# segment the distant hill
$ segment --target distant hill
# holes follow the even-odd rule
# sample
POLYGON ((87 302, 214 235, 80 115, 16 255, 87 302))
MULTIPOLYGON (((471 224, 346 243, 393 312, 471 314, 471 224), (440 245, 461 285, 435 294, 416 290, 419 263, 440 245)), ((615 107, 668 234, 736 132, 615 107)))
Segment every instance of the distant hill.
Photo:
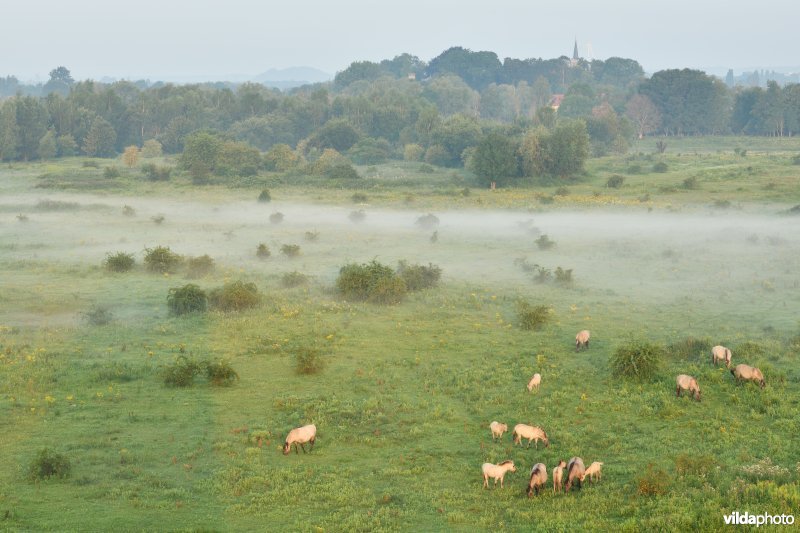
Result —
POLYGON ((283 69, 277 69, 273 68, 266 71, 251 78, 251 81, 258 82, 270 86, 281 88, 286 88, 298 86, 311 83, 316 83, 329 81, 333 79, 333 75, 311 67, 290 67, 283 69))

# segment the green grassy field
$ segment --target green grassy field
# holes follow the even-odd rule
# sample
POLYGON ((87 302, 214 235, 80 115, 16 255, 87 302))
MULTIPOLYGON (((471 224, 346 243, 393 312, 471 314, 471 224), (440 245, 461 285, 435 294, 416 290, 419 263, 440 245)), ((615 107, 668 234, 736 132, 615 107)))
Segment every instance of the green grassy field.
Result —
POLYGON ((668 139, 667 153, 593 158, 583 179, 569 183, 494 191, 476 189, 463 171, 420 172, 420 164, 400 163, 361 168, 363 188, 324 186, 268 174, 235 185, 192 186, 180 175, 167 184, 142 181, 134 170, 110 180, 78 159, 0 168, 0 517, 0 528, 12 531, 202 531, 267 530, 336 531, 421 530, 718 530, 730 511, 800 515, 800 374, 797 353, 800 348, 800 234, 787 210, 800 201, 800 166, 791 164, 800 140, 724 139, 668 139), (401 259, 442 267, 442 283, 391 307, 344 301, 333 289, 340 266, 374 259, 393 266, 401 259), (165 302, 168 289, 193 282, 207 290, 238 279, 254 282, 264 296, 262 305, 242 312, 170 316, 165 302), (524 496, 530 467, 541 461, 549 468, 573 456, 604 463, 602 480, 567 495, 524 496), (612 377, 608 361, 628 339, 645 339, 668 347, 656 377, 641 383, 612 377), (165 387, 160 372, 179 357, 228 360, 241 378, 230 387, 216 387, 200 376, 190 388, 165 387), (159 244, 185 255, 212 255, 218 267, 202 279, 145 272, 142 252, 159 244), (551 439, 549 448, 527 449, 490 438, 490 421, 540 425, 551 439), (729 345, 735 360, 761 367, 768 386, 736 385, 726 368, 712 366, 708 346, 729 345), (43 447, 64 454, 72 464, 68 478, 31 481, 28 467, 43 447), (314 422, 320 431, 313 453, 281 455, 282 442, 290 428, 314 422), (521 329, 516 308, 519 299, 551 307, 548 323, 538 332, 521 329), (481 463, 513 459, 519 470, 506 476, 504 489, 482 490, 481 463), (571 284, 538 283, 520 265, 574 269, 571 284), (314 375, 296 373, 295 351, 309 345, 318 348, 325 367, 314 375), (134 253, 138 266, 130 273, 109 273, 101 266, 106 253, 134 253), (693 374, 702 388, 702 402, 675 397, 675 375, 693 374), (440 219, 436 241, 414 221, 430 211, 440 219), (310 276, 310 285, 286 289, 281 276, 294 270, 310 276), (575 354, 574 335, 583 328, 593 331, 590 350, 575 354), (92 325, 86 313, 105 305, 114 316, 107 325, 92 325), (535 371, 544 377, 539 393, 528 393, 525 386, 535 371), (282 244, 298 244, 302 255, 290 259, 279 252, 282 244), (542 251, 534 241, 543 232, 558 244, 542 251), (266 185, 274 201, 261 205, 254 200, 266 185), (267 260, 254 255, 259 242, 273 251, 267 260), (620 189, 605 186, 613 174, 625 177, 620 189), (347 218, 357 208, 367 213, 360 225, 347 218), (668 164, 665 173, 650 170, 659 160, 668 164), (269 223, 274 212, 286 215, 282 224, 269 223), (366 202, 353 203, 354 191, 367 195, 366 202))

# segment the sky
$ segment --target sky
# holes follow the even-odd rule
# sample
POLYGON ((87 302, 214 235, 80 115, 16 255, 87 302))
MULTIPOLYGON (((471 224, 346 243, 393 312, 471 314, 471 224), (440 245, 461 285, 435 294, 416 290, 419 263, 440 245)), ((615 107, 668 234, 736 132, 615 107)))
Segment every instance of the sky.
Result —
POLYGON ((357 60, 379 61, 407 52, 427 61, 453 46, 493 51, 501 58, 550 58, 571 54, 575 38, 584 57, 590 43, 595 60, 616 56, 637 59, 648 73, 667 68, 741 69, 800 66, 800 47, 796 42, 800 12, 799 0, 521 0, 372 0, 306 0, 301 2, 260 0, 195 0, 191 2, 170 0, 66 0, 3 0, 0 11, 0 76, 14 75, 23 81, 47 81, 50 69, 65 65, 76 79, 112 77, 126 79, 175 80, 192 77, 223 79, 235 76, 253 76, 275 67, 309 66, 333 74, 357 60))

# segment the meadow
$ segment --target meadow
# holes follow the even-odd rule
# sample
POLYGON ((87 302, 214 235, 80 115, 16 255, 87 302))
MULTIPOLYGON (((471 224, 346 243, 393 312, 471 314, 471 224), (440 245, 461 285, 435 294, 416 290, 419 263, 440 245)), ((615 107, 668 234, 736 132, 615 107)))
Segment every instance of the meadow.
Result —
POLYGON ((797 356, 800 345, 800 234, 796 226, 800 201, 800 141, 793 139, 670 139, 663 155, 644 142, 628 155, 591 159, 585 175, 568 183, 529 184, 493 191, 476 188, 469 173, 402 162, 359 168, 359 183, 321 183, 273 174, 197 187, 179 173, 166 183, 145 181, 134 168, 103 178, 103 167, 121 162, 76 158, 0 167, 0 529, 11 531, 221 531, 570 530, 575 528, 624 531, 719 530, 730 511, 800 515, 800 373, 797 356), (348 301, 334 290, 340 267, 374 260, 393 267, 401 260, 442 268, 439 286, 413 293, 394 306, 348 301), (207 290, 238 280, 255 283, 263 299, 253 309, 171 315, 166 303, 169 289, 193 283, 207 290), (573 456, 604 463, 602 480, 568 494, 525 497, 529 468, 540 461, 551 467, 573 456), (638 382, 612 376, 610 362, 620 345, 645 339, 666 348, 656 376, 638 382), (190 387, 167 387, 163 373, 178 361, 227 361, 239 378, 223 387, 199 375, 190 387), (158 245, 185 256, 214 258, 215 269, 194 277, 183 266, 166 273, 150 273, 143 264, 145 251, 158 245), (493 443, 489 422, 541 425, 551 439, 549 448, 512 446, 510 433, 493 443), (735 384, 727 368, 711 365, 710 346, 730 346, 734 361, 760 367, 767 387, 735 384), (281 455, 282 440, 291 428, 316 423, 319 436, 312 453, 281 455), (68 476, 36 480, 29 469, 44 448, 63 455, 71 465, 68 476), (482 489, 481 463, 513 459, 518 470, 505 476, 505 488, 482 489), (550 309, 541 329, 525 330, 520 324, 519 301, 550 309), (675 397, 675 375, 696 376, 703 401, 675 397), (128 272, 109 272, 102 263, 118 251, 133 255, 137 264, 128 272), (321 367, 314 373, 298 373, 298 355, 311 351, 321 367), (590 349, 575 353, 575 332, 592 330, 590 349), (544 377, 538 394, 525 389, 535 371, 544 377), (285 245, 300 246, 296 257, 280 252, 285 245), (271 202, 256 201, 262 188, 270 189, 271 202), (559 282, 554 275, 559 267, 573 278, 559 282), (259 243, 270 249, 268 258, 256 255, 259 243), (439 224, 421 223, 431 213, 439 224), (540 246, 542 234, 555 245, 540 246))

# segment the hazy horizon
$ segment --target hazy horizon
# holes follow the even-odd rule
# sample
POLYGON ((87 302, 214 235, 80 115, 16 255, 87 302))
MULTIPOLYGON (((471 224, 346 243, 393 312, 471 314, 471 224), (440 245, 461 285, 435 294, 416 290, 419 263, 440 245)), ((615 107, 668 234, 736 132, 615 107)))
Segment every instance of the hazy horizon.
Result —
POLYGON ((601 5, 585 0, 573 0, 558 4, 500 0, 487 9, 485 2, 448 0, 433 3, 414 0, 376 4, 360 0, 334 4, 317 1, 301 5, 253 5, 245 0, 230 0, 224 4, 201 0, 191 7, 144 0, 134 6, 113 5, 97 0, 78 0, 68 3, 41 0, 4 6, 6 26, 0 36, 0 48, 15 51, 0 62, 0 76, 13 75, 24 81, 46 81, 50 70, 63 64, 77 80, 109 78, 165 80, 208 76, 209 81, 239 76, 246 79, 271 69, 308 66, 333 74, 355 61, 388 59, 406 52, 428 61, 453 46, 492 51, 502 58, 551 58, 571 54, 575 38, 584 57, 590 45, 592 58, 624 57, 638 60, 647 72, 670 68, 734 69, 794 67, 800 61, 788 43, 800 6, 788 0, 764 0, 756 10, 741 0, 696 2, 682 0, 656 5, 626 0, 614 0, 601 5))

